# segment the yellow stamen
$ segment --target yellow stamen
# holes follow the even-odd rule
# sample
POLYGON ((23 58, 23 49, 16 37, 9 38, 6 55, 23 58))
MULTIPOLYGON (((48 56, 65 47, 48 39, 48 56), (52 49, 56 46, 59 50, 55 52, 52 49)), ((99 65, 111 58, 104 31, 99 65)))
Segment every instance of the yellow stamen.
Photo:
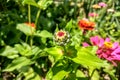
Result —
POLYGON ((104 47, 107 48, 112 48, 113 45, 112 42, 104 42, 104 47))

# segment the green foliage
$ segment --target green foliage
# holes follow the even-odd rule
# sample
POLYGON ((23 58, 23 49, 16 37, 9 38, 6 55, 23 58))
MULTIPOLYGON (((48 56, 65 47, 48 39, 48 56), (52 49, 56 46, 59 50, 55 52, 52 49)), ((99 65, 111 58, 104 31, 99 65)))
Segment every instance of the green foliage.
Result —
POLYGON ((10 64, 2 71, 12 71, 16 69, 20 69, 21 67, 26 66, 32 64, 31 60, 26 58, 27 57, 21 57, 14 59, 11 64, 10 64))
MULTIPOLYGON (((118 0, 92 0, 5 0, 7 1, 1 0, 0 3, 0 59, 0 79, 7 80, 11 79, 12 80, 44 80, 42 79, 51 80, 105 80, 106 76, 111 80, 116 80, 120 77, 119 73, 120 69, 119 63, 118 61, 118 66, 114 66, 111 62, 105 60, 98 57, 96 53, 99 47, 94 46, 84 47, 82 45, 83 42, 91 43, 90 41, 90 37, 98 35, 104 38, 109 37, 113 42, 115 41, 120 42, 120 29, 119 25, 120 19, 119 20, 120 14, 120 1, 118 0), (70 34, 70 38, 68 43, 64 43, 64 45, 57 45, 53 39, 55 32, 60 30, 64 30, 70 34), (89 21, 95 22, 95 29, 92 31, 87 31, 85 32, 79 28, 78 21, 86 17, 89 21), (96 10, 92 5, 97 4, 100 2, 105 2, 107 5, 107 7, 102 7, 96 10), (92 12, 97 13, 99 16, 93 17, 88 15, 92 12), (108 11, 108 9, 113 9, 113 12, 108 11), (32 26, 31 23, 35 23, 35 26, 32 26), (26 24, 26 22, 29 23, 30 24, 26 24)), ((64 34, 60 34, 56 38, 60 37, 64 34)), ((60 39, 63 40, 65 39, 60 39)))
POLYGON ((16 28, 24 33, 24 34, 29 36, 34 34, 35 33, 35 29, 30 26, 28 26, 24 23, 22 24, 18 24, 16 28))
POLYGON ((77 53, 77 57, 73 58, 72 60, 77 63, 80 64, 84 65, 85 66, 91 67, 98 68, 105 66, 107 66, 107 63, 104 61, 103 61, 100 59, 95 55, 96 51, 96 49, 97 48, 95 48, 91 49, 93 48, 86 48, 82 47, 84 48, 79 48, 77 53), (94 51, 93 49, 95 49, 94 51), (91 61, 91 59, 92 59, 92 60, 91 61))

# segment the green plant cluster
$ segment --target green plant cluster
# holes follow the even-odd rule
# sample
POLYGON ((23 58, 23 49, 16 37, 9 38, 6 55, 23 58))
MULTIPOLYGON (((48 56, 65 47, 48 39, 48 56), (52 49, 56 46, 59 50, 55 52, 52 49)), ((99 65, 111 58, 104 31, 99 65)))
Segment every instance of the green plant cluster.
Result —
POLYGON ((118 80, 120 77, 120 67, 119 62, 117 67, 112 65, 108 60, 101 59, 96 55, 97 47, 95 46, 83 47, 81 42, 86 42, 90 43, 89 40, 91 36, 99 35, 105 38, 110 37, 112 41, 116 41, 120 42, 120 14, 119 10, 120 10, 120 0, 0 0, 0 80, 118 80), (60 31, 58 30, 63 30, 68 32, 70 36, 69 41, 66 45, 57 45, 53 39, 55 32, 60 31), (83 18, 87 18, 92 21, 96 23, 94 31, 88 31, 84 36, 82 31, 78 25, 78 21, 83 18), (92 6, 100 2, 105 2, 107 5, 107 7, 98 9, 94 9, 92 6), (87 15, 91 12, 99 13, 97 17, 91 17, 87 15), (115 12, 107 12, 107 9, 113 9, 115 12), (35 23, 35 26, 31 27, 31 23, 35 23))

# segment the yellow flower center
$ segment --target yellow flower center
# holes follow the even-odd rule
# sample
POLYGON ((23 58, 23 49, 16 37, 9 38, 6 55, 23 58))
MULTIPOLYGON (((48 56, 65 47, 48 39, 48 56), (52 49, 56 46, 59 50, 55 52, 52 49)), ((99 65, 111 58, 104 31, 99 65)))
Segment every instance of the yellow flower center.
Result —
POLYGON ((104 42, 104 47, 108 49, 111 48, 112 48, 113 45, 112 42, 104 42))

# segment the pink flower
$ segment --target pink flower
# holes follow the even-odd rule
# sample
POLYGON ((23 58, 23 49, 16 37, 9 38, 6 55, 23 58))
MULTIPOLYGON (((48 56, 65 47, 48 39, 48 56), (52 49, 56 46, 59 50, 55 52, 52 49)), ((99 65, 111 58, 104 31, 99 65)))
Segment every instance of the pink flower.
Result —
POLYGON ((97 4, 102 7, 106 7, 108 5, 103 2, 101 2, 97 4))
MULTIPOLYGON (((110 38, 106 38, 106 39, 101 38, 98 36, 93 36, 95 37, 91 37, 90 40, 93 46, 97 46, 98 48, 97 52, 96 53, 99 58, 108 60, 108 61, 112 62, 114 66, 117 66, 117 63, 116 62, 120 61, 120 47, 118 42, 116 42, 112 43, 110 40, 110 38)), ((83 45, 85 47, 89 46, 90 45, 84 42, 83 45)))
POLYGON ((99 15, 95 13, 89 13, 88 15, 91 17, 97 17, 99 15))

